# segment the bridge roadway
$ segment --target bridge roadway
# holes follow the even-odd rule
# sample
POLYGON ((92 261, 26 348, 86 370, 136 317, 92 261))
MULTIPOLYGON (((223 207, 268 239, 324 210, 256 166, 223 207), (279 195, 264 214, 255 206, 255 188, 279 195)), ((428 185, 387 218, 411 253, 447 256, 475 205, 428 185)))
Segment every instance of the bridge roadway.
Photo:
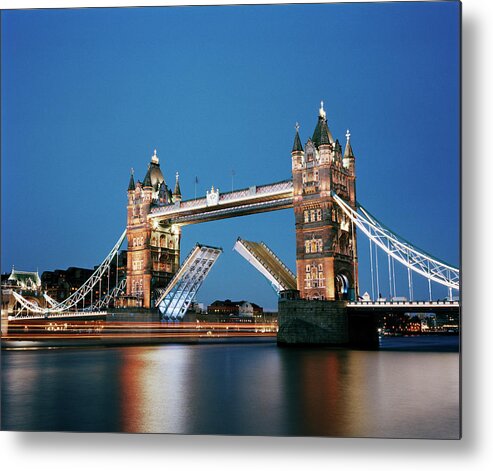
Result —
POLYGON ((384 313, 439 313, 443 312, 458 313, 460 310, 460 305, 458 301, 374 301, 359 301, 357 302, 350 302, 346 305, 348 310, 354 312, 372 312, 377 314, 384 313))
POLYGON ((224 193, 212 189, 206 197, 183 201, 161 207, 153 208, 148 216, 151 221, 165 221, 172 224, 181 226, 258 213, 289 208, 293 206, 293 185, 292 180, 286 180, 275 183, 251 187, 224 193))

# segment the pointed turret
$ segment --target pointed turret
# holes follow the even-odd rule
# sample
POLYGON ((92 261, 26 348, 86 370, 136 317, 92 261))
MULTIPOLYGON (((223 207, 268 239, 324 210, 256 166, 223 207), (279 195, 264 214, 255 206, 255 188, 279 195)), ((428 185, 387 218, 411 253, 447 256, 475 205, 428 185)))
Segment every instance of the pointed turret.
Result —
POLYGON ((132 167, 131 172, 130 180, 129 183, 127 192, 128 191, 134 191, 135 189, 134 175, 134 171, 132 167))
POLYGON ((295 127, 296 131, 296 132, 292 150, 292 152, 304 151, 302 146, 299 134, 299 125, 297 122, 295 127))
POLYGON ((348 128, 346 135, 347 140, 344 154, 343 159, 343 166, 348 169, 350 175, 355 175, 355 159, 354 155, 350 141, 350 137, 351 135, 348 128))
POLYGON ((350 141, 350 135, 351 135, 349 130, 348 128, 346 135, 347 140, 344 154, 344 158, 348 158, 350 157, 354 158, 354 155, 350 141))
POLYGON ((143 186, 144 188, 148 187, 152 188, 151 178, 150 173, 150 166, 149 166, 143 182, 143 186))
POLYGON ((292 168, 294 169, 301 168, 303 164, 304 155, 304 151, 301 142, 299 134, 299 127, 300 127, 298 122, 296 122, 295 127, 296 132, 292 150, 291 152, 292 162, 292 168))
POLYGON ((333 137, 328 127, 326 117, 326 113, 323 107, 323 100, 321 106, 319 110, 319 115, 317 124, 313 134, 312 139, 313 143, 317 146, 317 148, 321 145, 325 145, 329 144, 334 143, 333 137))
POLYGON ((176 203, 176 201, 181 201, 182 198, 181 191, 179 183, 179 174, 180 173, 176 172, 176 179, 175 188, 173 194, 173 199, 176 203))

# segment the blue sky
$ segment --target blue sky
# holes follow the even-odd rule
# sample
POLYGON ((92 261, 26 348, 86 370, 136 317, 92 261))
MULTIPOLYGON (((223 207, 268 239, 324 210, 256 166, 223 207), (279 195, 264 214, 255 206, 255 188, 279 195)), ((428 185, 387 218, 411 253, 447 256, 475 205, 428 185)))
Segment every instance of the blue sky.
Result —
MULTIPOLYGON (((166 181, 172 183, 178 170, 184 198, 193 197, 195 176, 199 178, 198 195, 213 185, 229 192, 234 169, 236 188, 291 178, 290 152, 294 135, 294 123, 298 120, 303 144, 314 130, 320 100, 324 100, 331 134, 343 141, 346 128, 350 128, 357 169, 358 200, 389 227, 428 252, 457 266, 459 262, 459 8, 457 2, 246 6, 2 11, 1 53, 2 253, 2 272, 9 271, 13 263, 19 269, 41 271, 72 266, 91 267, 103 259, 126 225, 126 190, 131 166, 135 168, 137 178, 143 179, 151 155, 156 147, 166 181)), ((291 209, 183 228, 182 257, 198 242, 223 247, 224 252, 197 297, 206 304, 218 298, 247 299, 269 308, 276 308, 276 296, 266 281, 232 249, 237 237, 264 241, 294 270, 295 257, 294 216, 291 209)), ((360 240, 360 286, 369 291, 368 244, 360 240)), ((425 297, 428 285, 415 281, 415 289, 425 297)), ((445 296, 445 290, 436 289, 436 295, 445 296)))

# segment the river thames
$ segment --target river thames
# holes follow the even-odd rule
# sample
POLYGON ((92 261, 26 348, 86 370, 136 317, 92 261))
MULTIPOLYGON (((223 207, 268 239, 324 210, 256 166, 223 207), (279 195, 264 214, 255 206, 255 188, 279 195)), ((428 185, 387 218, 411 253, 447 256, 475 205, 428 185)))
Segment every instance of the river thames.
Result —
POLYGON ((2 430, 103 432, 301 436, 427 438, 456 439, 460 437, 460 395, 458 337, 444 337, 438 341, 438 351, 431 351, 426 339, 385 341, 381 351, 361 351, 321 348, 278 348, 272 339, 191 345, 179 344, 101 348, 79 348, 2 351, 2 430))

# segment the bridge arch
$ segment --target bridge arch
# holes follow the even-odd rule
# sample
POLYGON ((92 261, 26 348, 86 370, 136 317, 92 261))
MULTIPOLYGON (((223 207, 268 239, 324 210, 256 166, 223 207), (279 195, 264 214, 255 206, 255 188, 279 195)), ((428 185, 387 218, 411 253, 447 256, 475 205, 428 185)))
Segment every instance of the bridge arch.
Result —
POLYGON ((334 279, 335 289, 335 299, 340 300, 353 300, 354 294, 354 282, 353 278, 350 273, 346 270, 340 270, 337 274, 334 279))

